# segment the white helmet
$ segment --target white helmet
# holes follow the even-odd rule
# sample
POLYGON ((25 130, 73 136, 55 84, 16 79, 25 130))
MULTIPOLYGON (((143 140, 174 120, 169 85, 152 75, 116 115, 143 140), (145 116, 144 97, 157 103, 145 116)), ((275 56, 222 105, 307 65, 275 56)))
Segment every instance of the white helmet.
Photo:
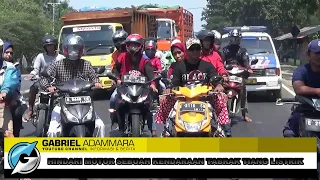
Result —
POLYGON ((221 44, 221 37, 222 37, 220 33, 216 30, 212 30, 213 34, 214 32, 215 38, 215 44, 221 44))
POLYGON ((178 39, 176 39, 172 41, 171 46, 175 44, 176 43, 180 43, 182 42, 178 39))

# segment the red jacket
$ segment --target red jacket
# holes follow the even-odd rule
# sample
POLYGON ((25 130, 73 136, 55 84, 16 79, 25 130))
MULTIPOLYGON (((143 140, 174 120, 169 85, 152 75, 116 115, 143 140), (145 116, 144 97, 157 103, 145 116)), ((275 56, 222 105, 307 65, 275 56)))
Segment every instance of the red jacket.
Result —
POLYGON ((219 54, 215 51, 213 51, 209 54, 206 54, 202 52, 200 58, 205 61, 209 62, 216 68, 218 73, 220 74, 218 75, 228 75, 228 73, 225 68, 221 58, 219 54))
POLYGON ((162 71, 161 60, 157 57, 153 57, 155 58, 150 59, 150 61, 153 67, 156 71, 162 71))
MULTIPOLYGON (((120 53, 116 62, 115 67, 113 70, 114 73, 120 77, 126 74, 130 71, 133 70, 131 58, 131 56, 130 54, 126 52, 127 53, 120 53)), ((147 76, 148 79, 153 79, 154 75, 153 76, 153 71, 151 63, 146 59, 142 57, 140 58, 138 70, 139 71, 146 76, 147 76), (148 67, 150 67, 148 72, 146 72, 146 71, 148 67), (151 71, 150 69, 151 67, 151 71)), ((155 82, 151 82, 151 84, 155 84, 155 82)))

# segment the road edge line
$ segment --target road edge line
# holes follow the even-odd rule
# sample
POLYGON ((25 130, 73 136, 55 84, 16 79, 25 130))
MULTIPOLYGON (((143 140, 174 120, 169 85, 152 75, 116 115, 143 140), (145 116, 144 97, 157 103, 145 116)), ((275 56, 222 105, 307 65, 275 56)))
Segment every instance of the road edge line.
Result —
POLYGON ((296 95, 294 91, 292 90, 287 86, 283 84, 282 83, 283 88, 293 96, 295 96, 296 95))

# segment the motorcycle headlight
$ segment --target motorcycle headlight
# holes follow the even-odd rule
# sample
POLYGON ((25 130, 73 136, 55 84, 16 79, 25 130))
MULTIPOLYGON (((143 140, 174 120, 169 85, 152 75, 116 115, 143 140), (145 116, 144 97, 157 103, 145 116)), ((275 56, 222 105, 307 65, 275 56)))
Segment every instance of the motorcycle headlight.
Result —
POLYGON ((266 76, 275 76, 276 74, 276 69, 266 69, 266 76))
POLYGON ((181 120, 180 119, 179 123, 184 126, 185 130, 188 132, 199 132, 203 126, 207 123, 207 120, 203 120, 202 122, 196 123, 188 123, 181 120))
POLYGON ((124 101, 131 102, 131 98, 130 98, 127 96, 123 94, 121 94, 121 97, 124 101))
POLYGON ((69 112, 67 108, 63 106, 63 108, 62 108, 64 113, 65 113, 67 120, 71 122, 79 122, 78 118, 77 118, 72 114, 69 112))
POLYGON ((146 100, 148 96, 139 96, 138 101, 137 99, 137 103, 140 103, 146 100))
POLYGON ((83 121, 87 121, 92 120, 93 114, 93 106, 90 106, 90 108, 86 115, 84 116, 83 121))

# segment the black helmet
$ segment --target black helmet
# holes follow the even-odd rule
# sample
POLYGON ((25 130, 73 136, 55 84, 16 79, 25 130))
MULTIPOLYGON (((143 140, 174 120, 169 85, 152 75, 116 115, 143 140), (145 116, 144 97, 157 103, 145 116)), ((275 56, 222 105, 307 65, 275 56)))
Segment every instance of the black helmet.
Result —
POLYGON ((125 43, 126 38, 128 37, 128 33, 126 31, 122 30, 118 30, 113 34, 112 38, 114 45, 118 48, 121 46, 119 45, 124 45, 125 43))
POLYGON ((145 40, 144 48, 147 49, 157 49, 157 40, 155 38, 151 37, 145 40))
POLYGON ((207 30, 201 30, 200 32, 199 30, 197 37, 198 39, 203 40, 208 37, 209 37, 214 41, 215 36, 214 32, 207 30))
POLYGON ((45 35, 42 40, 42 44, 45 49, 46 49, 45 46, 48 45, 57 45, 57 39, 51 35, 45 35))

